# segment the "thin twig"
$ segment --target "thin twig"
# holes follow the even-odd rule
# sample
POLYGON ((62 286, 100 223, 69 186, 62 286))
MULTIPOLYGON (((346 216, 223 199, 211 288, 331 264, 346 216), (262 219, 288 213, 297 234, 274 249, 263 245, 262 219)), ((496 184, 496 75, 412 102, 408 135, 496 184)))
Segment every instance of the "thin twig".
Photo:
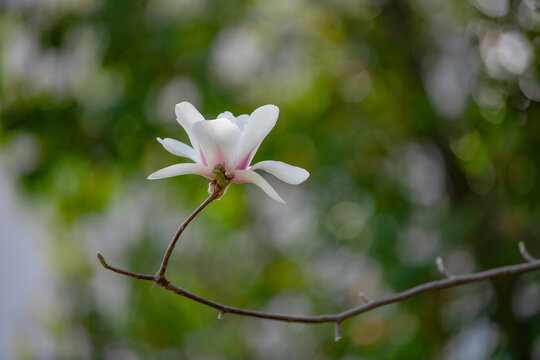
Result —
POLYGON ((135 274, 108 265, 102 257, 100 261, 105 268, 127 276, 153 281, 165 289, 192 300, 217 310, 223 313, 227 313, 250 317, 294 323, 338 323, 350 318, 377 308, 394 303, 400 302, 415 296, 429 292, 439 290, 446 289, 466 284, 507 276, 513 276, 534 271, 540 269, 540 260, 536 260, 526 263, 500 267, 480 272, 461 275, 454 275, 450 278, 425 283, 396 294, 380 298, 342 312, 335 314, 329 314, 313 316, 289 315, 261 312, 234 307, 215 302, 197 295, 171 283, 167 280, 158 281, 154 276, 150 275, 135 274))
POLYGON ((147 280, 154 281, 155 277, 152 275, 141 274, 127 271, 119 268, 108 265, 105 260, 101 253, 97 252, 97 257, 102 266, 107 269, 120 274, 130 277, 143 280, 147 280))
POLYGON ((519 246, 519 250, 522 256, 525 260, 529 262, 533 262, 537 260, 527 251, 527 250, 523 242, 520 241, 518 245, 519 246))
POLYGON ((540 262, 529 254, 522 243, 518 244, 520 252, 527 262, 521 264, 505 266, 471 274, 455 275, 448 273, 441 258, 437 258, 436 263, 440 272, 444 275, 445 279, 425 283, 401 292, 374 300, 370 300, 361 295, 360 296, 364 302, 362 305, 334 314, 327 314, 311 316, 278 314, 249 310, 226 305, 204 298, 173 284, 165 278, 165 272, 169 258, 180 235, 197 214, 212 201, 219 197, 223 190, 218 186, 214 186, 211 194, 186 220, 180 227, 168 247, 159 270, 155 275, 133 273, 107 264, 101 253, 97 254, 98 260, 104 268, 126 276, 138 279, 152 281, 167 290, 219 311, 218 319, 226 313, 249 317, 293 323, 304 323, 308 324, 323 323, 335 323, 335 337, 336 341, 341 338, 340 329, 341 322, 350 318, 377 308, 402 301, 418 295, 433 291, 446 289, 470 283, 506 276, 513 276, 538 270, 540 269, 540 262))
POLYGON ((193 219, 196 216, 209 204, 219 196, 219 187, 215 186, 209 197, 190 215, 178 229, 176 233, 172 239, 168 247, 164 256, 160 267, 158 271, 155 276, 157 281, 163 281, 165 278, 165 273, 168 263, 169 259, 180 236, 183 232, 187 226, 193 219))

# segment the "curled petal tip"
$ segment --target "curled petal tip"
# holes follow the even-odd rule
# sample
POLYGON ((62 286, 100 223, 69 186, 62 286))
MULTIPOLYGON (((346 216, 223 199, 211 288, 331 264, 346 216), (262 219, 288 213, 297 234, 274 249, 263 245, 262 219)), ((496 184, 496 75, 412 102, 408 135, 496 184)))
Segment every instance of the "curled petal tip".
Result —
POLYGON ((279 114, 279 109, 276 105, 270 104, 266 104, 268 105, 264 105, 256 109, 255 111, 260 110, 258 111, 263 111, 268 113, 272 113, 273 116, 275 116, 276 120, 279 114))
POLYGON ((276 105, 272 104, 268 104, 261 106, 261 108, 264 107, 270 109, 274 109, 279 110, 279 109, 276 105))
POLYGON ((150 174, 147 176, 147 180, 153 180, 161 178, 156 176, 157 171, 155 172, 154 172, 150 174))
POLYGON ((305 181, 310 177, 310 173, 307 170, 303 169, 302 169, 304 173, 301 180, 300 179, 300 183, 304 182, 305 181))

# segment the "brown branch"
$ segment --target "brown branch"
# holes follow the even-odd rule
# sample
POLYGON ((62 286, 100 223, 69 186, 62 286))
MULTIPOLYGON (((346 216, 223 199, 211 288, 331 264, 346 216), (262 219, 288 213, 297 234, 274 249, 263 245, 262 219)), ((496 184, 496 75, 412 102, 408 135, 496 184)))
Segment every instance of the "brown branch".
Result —
POLYGON ((137 279, 154 281, 155 280, 155 276, 151 275, 141 274, 131 272, 115 267, 108 265, 105 260, 101 253, 98 252, 97 255, 99 261, 103 267, 114 272, 130 277, 136 278, 137 279))
POLYGON ((209 197, 190 215, 178 229, 176 233, 172 239, 168 247, 164 256, 160 267, 158 271, 155 276, 156 281, 165 281, 165 273, 168 263, 169 259, 180 236, 183 232, 187 226, 203 209, 220 195, 220 187, 214 184, 215 180, 211 183, 211 188, 212 190, 209 197))
POLYGON ((350 318, 377 308, 402 301, 418 295, 433 291, 446 289, 466 284, 507 276, 514 276, 534 271, 540 269, 540 260, 536 260, 529 262, 520 264, 501 267, 475 273, 460 275, 454 275, 450 278, 425 283, 396 294, 380 298, 342 312, 334 314, 328 314, 312 316, 292 315, 269 313, 250 310, 225 305, 199 296, 171 283, 167 280, 159 282, 151 275, 147 275, 135 274, 109 266, 103 259, 102 265, 108 269, 131 277, 140 278, 146 280, 152 280, 165 289, 202 304, 220 311, 221 316, 227 313, 250 317, 294 323, 340 323, 350 318))
POLYGON ((341 340, 340 324, 345 320, 377 308, 402 301, 418 295, 433 291, 446 289, 470 283, 507 276, 513 276, 534 271, 540 269, 540 261, 529 254, 522 242, 519 243, 519 251, 527 262, 519 264, 500 267, 475 273, 459 275, 450 274, 446 269, 441 258, 437 258, 436 263, 438 270, 446 278, 439 280, 433 281, 419 285, 399 293, 383 297, 376 300, 367 299, 363 293, 358 294, 363 301, 362 305, 334 314, 326 314, 313 316, 293 315, 271 313, 249 310, 225 305, 199 296, 173 284, 165 278, 165 273, 170 256, 178 239, 187 226, 200 211, 223 193, 223 188, 211 182, 211 194, 186 220, 179 228, 168 247, 158 272, 154 275, 133 273, 107 264, 101 253, 96 254, 99 261, 104 268, 126 276, 138 279, 152 281, 167 290, 219 311, 218 320, 226 313, 249 317, 293 323, 315 324, 320 323, 335 323, 335 332, 334 336, 336 341, 341 340))

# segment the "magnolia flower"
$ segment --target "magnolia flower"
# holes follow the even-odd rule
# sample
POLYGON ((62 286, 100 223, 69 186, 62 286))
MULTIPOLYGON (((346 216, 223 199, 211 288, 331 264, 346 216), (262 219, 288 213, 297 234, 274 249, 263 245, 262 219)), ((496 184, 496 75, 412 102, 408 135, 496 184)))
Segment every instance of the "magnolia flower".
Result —
POLYGON ((290 184, 300 184, 309 177, 309 173, 304 169, 277 161, 262 161, 250 166, 251 161, 263 140, 275 125, 278 117, 279 109, 273 105, 266 105, 258 108, 249 115, 244 114, 236 117, 229 111, 222 113, 214 120, 205 120, 192 104, 185 102, 176 105, 175 110, 178 122, 185 130, 189 137, 192 147, 171 138, 157 139, 167 151, 175 155, 191 159, 195 163, 180 163, 161 169, 149 175, 147 179, 158 179, 187 174, 197 174, 216 181, 224 181, 225 187, 230 183, 254 183, 275 200, 284 203, 282 199, 269 183, 254 170, 263 170, 283 181, 290 184))

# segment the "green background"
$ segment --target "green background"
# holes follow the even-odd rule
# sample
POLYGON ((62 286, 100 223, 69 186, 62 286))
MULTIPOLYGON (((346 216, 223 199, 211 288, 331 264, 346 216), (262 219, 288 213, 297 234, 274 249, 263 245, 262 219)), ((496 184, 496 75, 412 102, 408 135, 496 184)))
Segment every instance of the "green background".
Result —
MULTIPOLYGON (((166 152, 154 137, 170 137, 188 142, 187 136, 175 120, 174 103, 190 101, 209 119, 226 110, 241 115, 267 103, 280 107, 280 119, 259 150, 254 160, 279 160, 308 169, 312 176, 300 186, 287 185, 266 176, 288 204, 278 204, 253 185, 235 185, 193 221, 173 255, 167 274, 171 280, 193 292, 228 305, 302 315, 335 312, 361 304, 360 291, 372 299, 439 278, 434 259, 441 255, 451 272, 462 273, 522 262, 516 243, 524 241, 532 254, 540 255, 540 197, 538 175, 540 156, 539 14, 534 1, 476 0, 349 0, 329 1, 105 0, 51 1, 3 1, 0 14, 1 65, 0 146, 4 198, 13 197, 24 215, 39 219, 40 227, 28 236, 39 240, 39 256, 47 260, 47 282, 38 284, 29 299, 31 327, 12 320, 6 358, 42 359, 540 359, 540 290, 537 273, 425 295, 365 314, 343 323, 343 340, 335 344, 332 325, 291 325, 227 315, 218 321, 216 311, 166 292, 154 285, 113 274, 100 267, 94 255, 100 250, 110 263, 136 272, 155 273, 169 240, 180 223, 206 197, 207 180, 193 175, 149 182, 147 174, 182 160, 166 152)), ((32 270, 24 262, 8 270, 7 283, 15 284, 19 275, 32 270)), ((4 246, 18 249, 24 240, 4 231, 0 240, 4 246)), ((21 260, 31 262, 33 254, 25 254, 21 260)), ((20 217, 12 211, 4 219, 20 217)))

